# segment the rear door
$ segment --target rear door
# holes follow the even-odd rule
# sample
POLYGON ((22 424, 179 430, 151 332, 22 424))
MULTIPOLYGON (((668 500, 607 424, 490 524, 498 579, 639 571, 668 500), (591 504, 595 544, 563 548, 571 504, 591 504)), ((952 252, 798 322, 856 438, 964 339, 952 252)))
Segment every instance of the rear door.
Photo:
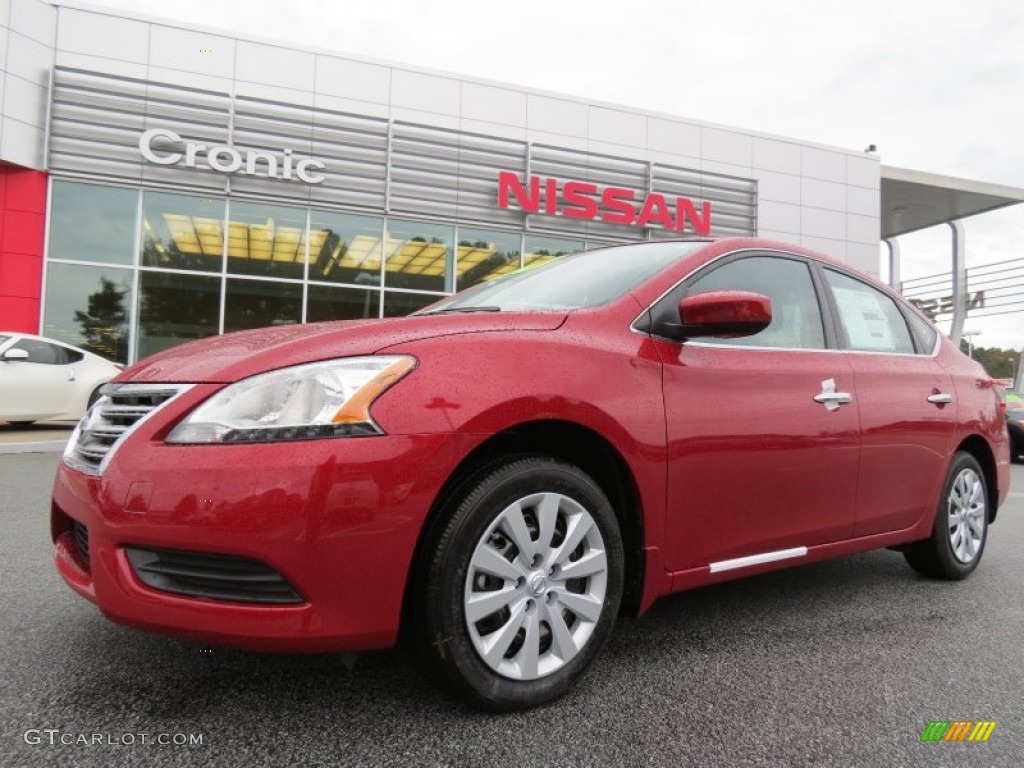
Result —
POLYGON ((900 308, 900 303, 875 286, 838 269, 823 266, 822 273, 839 322, 837 330, 855 379, 856 398, 860 409, 862 449, 855 535, 862 536, 912 527, 923 515, 932 515, 947 468, 956 419, 955 391, 950 375, 936 362, 937 331, 909 307, 900 308))
POLYGON ((762 333, 739 339, 695 339, 682 342, 656 341, 664 363, 664 390, 668 449, 666 565, 671 571, 706 565, 722 569, 738 567, 737 559, 754 556, 770 559, 799 558, 806 547, 849 538, 854 526, 859 443, 858 403, 842 396, 853 392, 853 376, 846 356, 830 348, 831 318, 821 311, 812 270, 806 260, 781 254, 750 252, 713 264, 659 302, 659 316, 672 315, 682 297, 716 290, 742 290, 765 294, 772 300, 773 322, 762 333))

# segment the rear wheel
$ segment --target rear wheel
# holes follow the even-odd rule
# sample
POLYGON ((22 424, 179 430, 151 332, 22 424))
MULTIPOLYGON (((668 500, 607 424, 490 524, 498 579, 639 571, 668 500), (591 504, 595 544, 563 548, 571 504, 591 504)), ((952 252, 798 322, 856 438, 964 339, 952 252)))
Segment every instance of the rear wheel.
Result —
POLYGON ((589 667, 612 630, 622 597, 624 560, 618 524, 610 503, 595 482, 577 467, 546 457, 520 458, 482 474, 454 505, 434 542, 430 542, 416 601, 420 650, 453 690, 476 706, 496 711, 523 709, 554 699, 569 690, 589 667))
POLYGON ((961 580, 976 568, 982 556, 986 542, 989 513, 988 501, 989 495, 983 471, 975 458, 966 452, 958 452, 954 457, 949 469, 930 538, 913 544, 905 553, 906 560, 915 570, 926 577, 947 580, 961 580))

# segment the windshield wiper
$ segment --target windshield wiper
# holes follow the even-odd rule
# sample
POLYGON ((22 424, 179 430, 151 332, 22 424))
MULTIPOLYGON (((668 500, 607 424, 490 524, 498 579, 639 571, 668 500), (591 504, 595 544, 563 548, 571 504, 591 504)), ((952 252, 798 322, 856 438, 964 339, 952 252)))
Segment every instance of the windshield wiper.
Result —
POLYGON ((426 315, 453 313, 491 312, 500 312, 502 307, 496 306, 488 306, 467 306, 445 307, 433 310, 422 312, 417 314, 426 315))

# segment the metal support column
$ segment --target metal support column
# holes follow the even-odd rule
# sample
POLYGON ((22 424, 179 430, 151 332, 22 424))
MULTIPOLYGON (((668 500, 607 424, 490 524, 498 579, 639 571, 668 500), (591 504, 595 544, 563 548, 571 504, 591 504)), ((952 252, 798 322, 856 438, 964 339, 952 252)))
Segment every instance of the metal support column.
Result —
POLYGON ((953 267, 952 272, 953 314, 949 337, 955 345, 959 345, 963 330, 967 307, 967 281, 965 255, 965 236, 963 226, 960 220, 947 221, 952 231, 952 249, 953 267))
POLYGON ((1024 345, 1021 348, 1013 386, 1013 391, 1019 394, 1024 394, 1024 345))
POLYGON ((885 238, 884 241, 888 250, 889 274, 889 284, 896 291, 901 292, 902 288, 901 271, 901 260, 899 244, 897 240, 893 238, 885 238))

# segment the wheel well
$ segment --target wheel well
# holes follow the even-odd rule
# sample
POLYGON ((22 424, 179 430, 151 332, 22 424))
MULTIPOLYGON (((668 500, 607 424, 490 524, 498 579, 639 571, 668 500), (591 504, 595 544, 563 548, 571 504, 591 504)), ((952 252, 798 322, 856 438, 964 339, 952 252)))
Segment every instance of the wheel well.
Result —
POLYGON ((545 420, 520 424, 493 435, 467 455, 447 480, 433 503, 421 532, 407 580, 402 621, 404 630, 408 623, 411 588, 422 566, 422 562, 444 519, 450 502, 467 492, 479 474, 488 471, 492 464, 507 460, 510 456, 528 454, 548 456, 575 465, 588 474, 603 491, 611 503, 619 523, 625 558, 624 589, 622 603, 622 612, 635 612, 639 604, 643 584, 644 566, 644 540, 639 495, 632 474, 621 455, 603 436, 588 428, 571 422, 545 420))
POLYGON ((995 458, 987 442, 980 435, 972 435, 962 441, 957 448, 957 451, 964 451, 971 454, 980 464, 985 477, 986 485, 989 490, 989 524, 993 523, 996 517, 999 494, 997 486, 997 479, 995 458))

